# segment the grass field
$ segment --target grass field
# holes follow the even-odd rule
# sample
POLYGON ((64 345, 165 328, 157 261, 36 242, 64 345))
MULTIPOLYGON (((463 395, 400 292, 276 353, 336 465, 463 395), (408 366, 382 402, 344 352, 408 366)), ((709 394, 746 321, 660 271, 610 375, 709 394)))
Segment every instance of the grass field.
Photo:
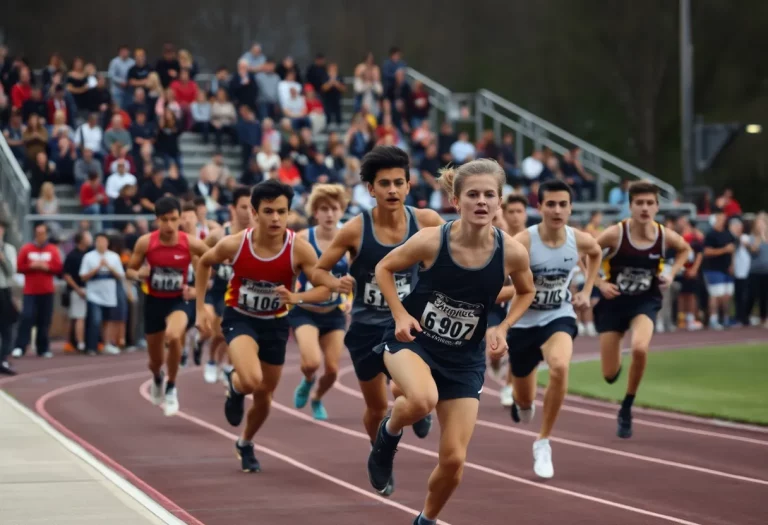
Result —
MULTIPOLYGON (((768 343, 764 344, 725 346, 650 353, 645 374, 635 401, 636 405, 734 421, 768 425, 768 343)), ((631 356, 625 355, 621 377, 615 384, 609 385, 603 380, 599 361, 572 363, 570 370, 569 392, 587 397, 618 401, 624 397, 631 356)), ((539 375, 539 383, 545 386, 548 380, 547 370, 543 370, 539 375)))

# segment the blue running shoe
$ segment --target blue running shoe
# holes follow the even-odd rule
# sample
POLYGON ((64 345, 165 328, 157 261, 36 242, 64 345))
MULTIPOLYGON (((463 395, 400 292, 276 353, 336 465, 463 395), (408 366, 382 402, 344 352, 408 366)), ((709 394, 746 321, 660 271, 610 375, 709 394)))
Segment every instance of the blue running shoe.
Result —
POLYGON ((617 436, 620 438, 627 439, 632 437, 632 416, 630 411, 620 410, 618 414, 617 421, 618 425, 617 432, 617 436))
POLYGON ((312 400, 310 403, 313 416, 316 420, 324 421, 328 419, 328 415, 326 410, 321 400, 312 400))
POLYGON ((259 461, 255 456, 253 443, 251 443, 241 447, 237 441, 236 443, 236 453, 241 461, 241 467, 243 472, 254 472, 256 473, 261 471, 259 461))
POLYGON ((309 397, 314 381, 308 382, 306 378, 302 378, 301 382, 297 387, 294 392, 294 404, 295 408, 299 409, 304 408, 308 401, 309 397))

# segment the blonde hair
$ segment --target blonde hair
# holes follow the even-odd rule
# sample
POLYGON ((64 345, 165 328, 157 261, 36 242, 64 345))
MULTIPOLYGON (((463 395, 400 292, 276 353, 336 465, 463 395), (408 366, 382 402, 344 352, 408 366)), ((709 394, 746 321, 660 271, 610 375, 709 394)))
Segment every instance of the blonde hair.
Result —
POLYGON ((495 160, 489 159, 477 159, 469 162, 458 167, 449 167, 443 168, 439 171, 440 175, 439 181, 442 187, 448 194, 449 198, 460 195, 465 179, 472 176, 481 175, 491 175, 497 178, 498 182, 499 197, 502 194, 503 186, 506 181, 506 174, 501 166, 495 160))
POLYGON ((333 201, 338 202, 343 212, 346 209, 349 202, 349 198, 345 187, 340 184, 321 184, 314 185, 306 203, 305 210, 312 217, 319 207, 320 202, 325 201, 333 201))

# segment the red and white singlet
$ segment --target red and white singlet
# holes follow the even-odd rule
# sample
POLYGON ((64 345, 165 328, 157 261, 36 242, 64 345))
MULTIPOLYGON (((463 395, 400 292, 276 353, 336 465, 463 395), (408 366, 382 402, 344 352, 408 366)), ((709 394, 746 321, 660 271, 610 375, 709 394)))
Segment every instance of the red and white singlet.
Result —
POLYGON ((268 259, 263 259, 254 254, 252 240, 253 228, 248 228, 243 236, 241 244, 231 263, 233 273, 225 294, 225 304, 236 311, 252 317, 265 319, 282 317, 288 314, 287 305, 282 302, 275 289, 281 285, 292 291, 296 275, 293 264, 293 251, 295 232, 287 228, 283 247, 278 254, 268 259))
POLYGON ((144 292, 148 295, 161 298, 173 298, 182 296, 183 287, 187 282, 187 276, 191 261, 191 257, 189 249, 189 240, 187 234, 183 232, 178 232, 178 243, 172 246, 163 245, 160 241, 159 231, 155 231, 150 234, 148 247, 145 258, 150 267, 150 275, 143 285, 144 292))

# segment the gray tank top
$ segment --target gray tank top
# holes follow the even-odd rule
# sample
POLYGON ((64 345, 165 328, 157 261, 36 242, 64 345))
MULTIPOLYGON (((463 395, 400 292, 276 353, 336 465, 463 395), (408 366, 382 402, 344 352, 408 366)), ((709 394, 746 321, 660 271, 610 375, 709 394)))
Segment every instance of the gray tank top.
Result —
POLYGON ((561 246, 554 248, 545 245, 540 238, 538 224, 528 228, 530 239, 530 265, 533 275, 536 293, 533 302, 513 328, 526 328, 546 325, 556 319, 567 317, 577 318, 571 301, 571 294, 569 288, 573 276, 578 267, 579 257, 575 234, 571 227, 566 226, 566 240, 561 246))

